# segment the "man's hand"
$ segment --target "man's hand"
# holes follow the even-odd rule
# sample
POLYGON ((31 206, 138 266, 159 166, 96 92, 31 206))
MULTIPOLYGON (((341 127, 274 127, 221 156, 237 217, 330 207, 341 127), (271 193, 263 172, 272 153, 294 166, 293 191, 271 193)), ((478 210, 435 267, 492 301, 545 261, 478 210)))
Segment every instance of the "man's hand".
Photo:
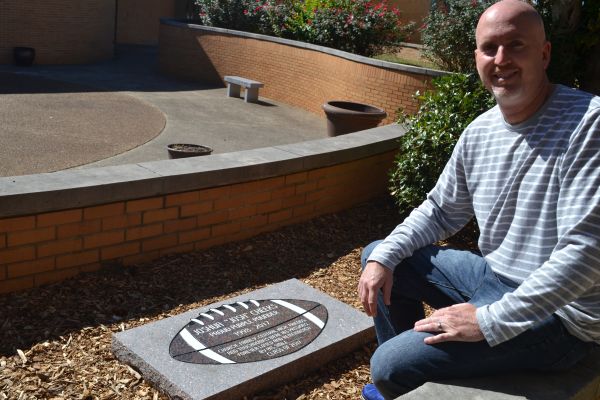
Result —
POLYGON ((390 301, 393 279, 393 273, 391 270, 379 263, 374 261, 367 262, 367 264, 360 278, 358 286, 358 293, 364 308, 368 316, 377 316, 377 298, 379 290, 382 289, 384 302, 386 305, 390 305, 390 301))
POLYGON ((437 335, 425 338, 425 343, 430 345, 448 341, 453 341, 476 342, 484 339, 483 333, 480 330, 476 316, 476 307, 468 303, 461 303, 437 310, 429 317, 415 323, 414 330, 420 332, 428 332, 435 333, 437 335))

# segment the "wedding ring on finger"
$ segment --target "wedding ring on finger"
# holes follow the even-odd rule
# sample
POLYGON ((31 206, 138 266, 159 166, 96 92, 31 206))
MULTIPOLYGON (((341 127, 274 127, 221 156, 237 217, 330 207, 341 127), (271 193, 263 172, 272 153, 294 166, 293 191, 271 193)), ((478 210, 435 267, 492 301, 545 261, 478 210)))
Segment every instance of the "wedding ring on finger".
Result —
POLYGON ((438 330, 439 331, 443 331, 443 329, 442 322, 438 320, 437 326, 438 330))

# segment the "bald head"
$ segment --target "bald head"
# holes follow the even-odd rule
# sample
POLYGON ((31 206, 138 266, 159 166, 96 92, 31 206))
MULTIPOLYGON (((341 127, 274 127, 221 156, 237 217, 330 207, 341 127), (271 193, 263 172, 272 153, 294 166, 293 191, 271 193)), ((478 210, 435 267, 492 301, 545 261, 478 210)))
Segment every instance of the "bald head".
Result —
POLYGON ((543 22, 540 16, 532 6, 520 0, 502 0, 488 8, 481 16, 476 31, 476 40, 477 46, 475 53, 477 70, 483 83, 493 94, 506 121, 513 123, 521 122, 533 115, 544 102, 551 92, 552 87, 545 72, 550 60, 551 45, 545 38, 543 22))
POLYGON ((529 34, 534 35, 535 39, 545 43, 546 39, 543 20, 535 8, 526 2, 519 0, 503 0, 494 4, 484 11, 479 20, 476 31, 476 40, 479 44, 479 37, 478 33, 482 30, 482 27, 491 24, 512 24, 522 29, 527 29, 529 34))

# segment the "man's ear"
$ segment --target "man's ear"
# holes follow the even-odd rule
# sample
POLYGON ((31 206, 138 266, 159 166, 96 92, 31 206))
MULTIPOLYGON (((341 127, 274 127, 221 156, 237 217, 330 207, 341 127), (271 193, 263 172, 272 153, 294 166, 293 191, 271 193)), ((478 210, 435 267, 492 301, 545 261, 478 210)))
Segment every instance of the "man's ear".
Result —
POLYGON ((548 41, 546 41, 543 48, 542 53, 543 60, 544 64, 544 69, 547 69, 549 65, 551 58, 551 43, 548 41))

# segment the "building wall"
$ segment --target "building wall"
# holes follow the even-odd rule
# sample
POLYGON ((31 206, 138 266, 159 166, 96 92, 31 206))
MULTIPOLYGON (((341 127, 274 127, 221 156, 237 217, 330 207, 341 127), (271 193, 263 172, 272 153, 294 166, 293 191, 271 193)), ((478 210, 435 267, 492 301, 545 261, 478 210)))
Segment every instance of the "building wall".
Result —
POLYGON ((0 293, 11 292, 62 280, 83 272, 97 270, 106 265, 126 265, 150 261, 165 254, 199 250, 228 242, 241 240, 258 234, 346 208, 387 192, 387 172, 391 166, 395 150, 382 153, 335 165, 250 181, 181 192, 165 193, 155 197, 136 198, 62 210, 10 216, 0 219, 0 293))
POLYGON ((193 28, 182 26, 161 24, 159 61, 162 71, 179 77, 223 85, 223 75, 237 75, 263 82, 266 86, 259 91, 262 96, 305 109, 316 114, 323 115, 321 105, 330 100, 346 100, 370 104, 385 110, 388 116, 384 124, 395 121, 398 108, 413 114, 419 108, 413 94, 418 90, 422 91, 430 85, 431 75, 383 67, 363 57, 354 57, 357 61, 364 58, 367 62, 356 61, 335 55, 341 53, 331 49, 325 52, 312 49, 309 45, 295 46, 269 39, 263 40, 233 31, 211 30, 197 26, 193 28))
POLYGON ((176 8, 175 0, 118 0, 117 23, 117 43, 122 44, 155 45, 158 43, 159 27, 159 21, 161 17, 174 17, 176 8))
POLYGON ((115 0, 1 0, 0 5, 0 64, 9 64, 13 62, 12 49, 17 46, 33 47, 36 51, 35 62, 39 64, 66 64, 89 63, 108 59, 113 56, 115 0))
MULTIPOLYGON (((429 14, 431 2, 428 0, 390 0, 389 4, 398 8, 401 12, 401 20, 406 23, 413 21, 417 29, 422 26, 424 18, 429 14)), ((406 39, 407 42, 414 43, 421 43, 421 36, 419 32, 415 32, 413 35, 406 39)))

